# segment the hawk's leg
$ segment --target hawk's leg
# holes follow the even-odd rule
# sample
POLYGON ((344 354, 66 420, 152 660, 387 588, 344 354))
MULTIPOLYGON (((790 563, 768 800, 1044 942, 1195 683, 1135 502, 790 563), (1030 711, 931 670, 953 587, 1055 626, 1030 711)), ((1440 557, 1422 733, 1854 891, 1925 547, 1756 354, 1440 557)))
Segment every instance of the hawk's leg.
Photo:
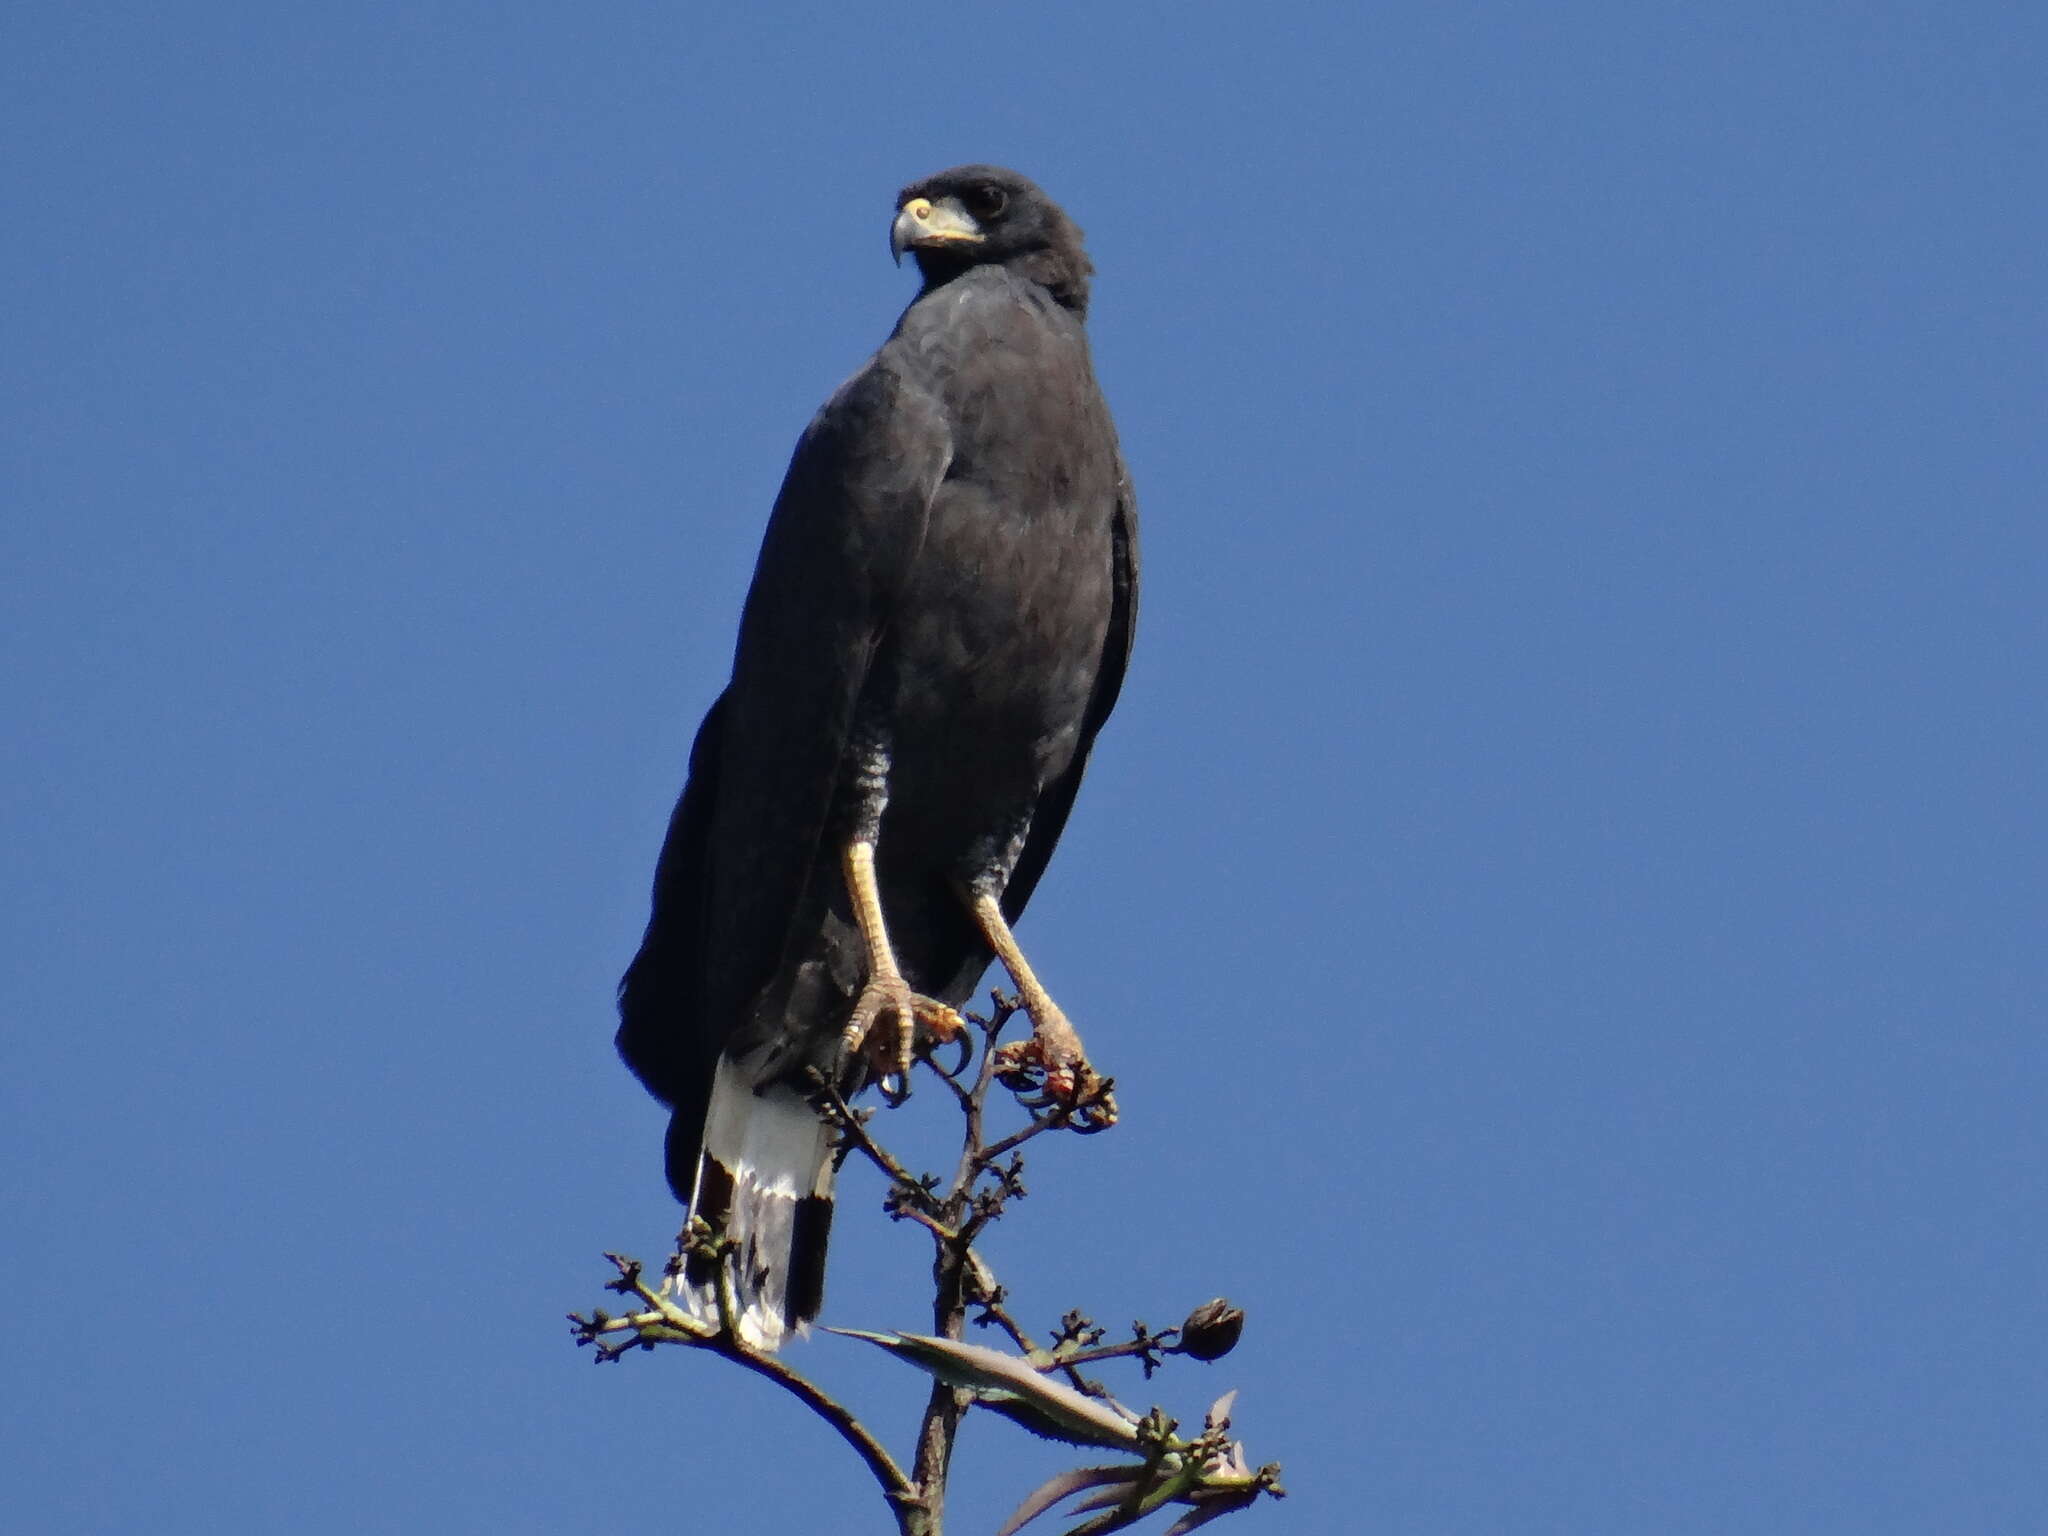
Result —
POLYGON ((1097 1074, 1087 1060, 1078 1033, 1035 976, 1016 941, 993 892, 978 890, 969 893, 969 905, 979 928, 1016 986, 1020 1000, 1034 1027, 1031 1040, 1002 1047, 996 1060, 1000 1071, 1034 1084, 1042 1080, 1048 1100, 1067 1106, 1073 1113, 1075 1126, 1084 1129, 1102 1129, 1115 1122, 1118 1111, 1108 1081, 1097 1074))
POLYGON ((867 949, 868 976, 845 1027, 841 1044, 843 1060, 865 1050, 881 1092, 890 1102, 899 1102, 909 1094, 913 1057, 962 1036, 965 1022, 950 1006, 912 990, 903 975, 887 936, 875 871, 874 842, 857 837, 844 850, 843 867, 853 911, 867 949))

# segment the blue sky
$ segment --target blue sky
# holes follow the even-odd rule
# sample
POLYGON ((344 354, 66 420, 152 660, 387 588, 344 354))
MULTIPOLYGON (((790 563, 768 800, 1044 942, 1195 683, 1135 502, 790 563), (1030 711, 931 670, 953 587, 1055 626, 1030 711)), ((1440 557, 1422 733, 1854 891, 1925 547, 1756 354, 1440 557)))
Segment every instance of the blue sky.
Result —
MULTIPOLYGON (((0 1466, 23 1531, 884 1529, 852 1457, 769 1388, 682 1354, 593 1372, 559 1318, 598 1299, 603 1248, 658 1254, 675 1222, 658 1170, 662 1117, 610 1054, 610 1007, 695 720, 720 684, 762 520, 797 430, 889 328, 914 283, 885 256, 893 190, 962 159, 1016 164, 1076 215, 1100 269, 1092 332, 1145 511, 1146 599, 1130 686, 1022 938, 1123 1092, 1115 1134, 1047 1149, 994 1252, 1026 1316, 1170 1319, 1222 1291, 1252 1316, 1237 1355, 1154 1382, 1184 1415, 1233 1384, 1253 1459, 1283 1459, 1294 1494, 1245 1530, 1624 1533, 2022 1530, 2048 1515, 2044 745, 2048 20, 2032 5, 917 6, 97 5, 13 7, 0 60, 1 169, 0 705, 5 711, 1 1283, 13 1323, 0 1466)), ((914 1327, 924 1258, 846 1190, 826 1320, 914 1327)), ((988 1529, 1059 1457, 992 1422, 964 1442, 956 1528, 988 1529)), ((830 1339, 796 1352, 902 1443, 920 1395, 908 1373, 830 1339)), ((939 1129, 931 1100, 888 1123, 915 1147, 939 1129)))

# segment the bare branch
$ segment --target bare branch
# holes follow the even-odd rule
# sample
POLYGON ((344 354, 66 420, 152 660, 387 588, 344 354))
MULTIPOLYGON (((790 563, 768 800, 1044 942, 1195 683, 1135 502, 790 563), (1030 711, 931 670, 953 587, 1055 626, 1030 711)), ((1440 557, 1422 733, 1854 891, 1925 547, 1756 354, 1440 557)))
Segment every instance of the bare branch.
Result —
POLYGON ((867 1125, 871 1112, 856 1109, 848 1104, 836 1085, 813 1072, 813 1103, 839 1134, 843 1149, 859 1152, 879 1170, 889 1182, 892 1192, 900 1191, 904 1200, 935 1212, 940 1203, 934 1191, 935 1179, 912 1175, 870 1132, 867 1125))
POLYGON ((631 1350, 675 1343, 712 1352, 779 1385, 830 1424, 867 1464, 892 1506, 916 1501, 916 1488, 879 1441, 850 1410, 778 1358, 750 1348, 736 1327, 737 1311, 728 1256, 721 1252, 716 1295, 721 1318, 718 1326, 695 1317, 646 1282, 641 1262, 612 1252, 606 1256, 620 1272, 606 1289, 636 1296, 647 1304, 644 1310, 614 1318, 597 1309, 588 1316, 569 1314, 577 1343, 592 1345, 600 1362, 616 1361, 631 1350))
POLYGON ((1089 1135, 1110 1123, 1096 1111, 1109 1100, 1107 1079, 1082 1103, 1048 1092, 1042 1070, 1005 1064, 998 1042, 1020 1009, 1016 999, 994 991, 988 1017, 966 1016, 980 1033, 980 1058, 972 1075, 920 1058, 949 1089, 962 1118, 960 1155, 950 1182, 912 1172, 873 1134, 872 1111, 852 1107, 834 1082, 814 1074, 811 1103, 838 1134, 838 1158, 857 1154, 883 1174, 885 1215, 922 1228, 932 1240, 934 1288, 931 1336, 853 1331, 935 1372, 907 1471, 852 1411, 775 1355, 748 1346, 740 1332, 732 1243, 692 1216, 660 1286, 649 1284, 638 1261, 608 1254, 618 1273, 607 1288, 634 1299, 634 1309, 617 1317, 601 1309, 571 1317, 576 1339, 605 1363, 664 1343, 705 1350, 773 1382, 830 1425, 870 1469, 903 1536, 940 1536, 952 1451, 969 1407, 977 1401, 1032 1428, 1137 1453, 1135 1462, 1056 1477, 1025 1502, 1009 1529, 1074 1495, 1083 1495, 1067 1516, 1088 1515, 1069 1536, 1106 1536, 1176 1502, 1187 1509, 1166 1535, 1183 1534, 1267 1495, 1281 1496, 1276 1464, 1252 1470, 1228 1433, 1230 1393, 1217 1401, 1198 1436, 1181 1438, 1175 1422, 1156 1408, 1141 1421, 1080 1367, 1133 1358, 1148 1380, 1170 1355, 1210 1361, 1230 1351, 1242 1330, 1243 1312, 1218 1299, 1195 1309, 1181 1325, 1154 1332, 1139 1320, 1118 1340, 1078 1310, 1068 1312, 1043 1346, 1021 1326, 977 1241, 1026 1192, 1022 1148, 1047 1132, 1066 1129, 1089 1135), (714 1266, 715 1321, 676 1301, 684 1264, 706 1260, 714 1266), (989 1141, 987 1100, 1001 1085, 1027 1115, 1022 1126, 989 1141), (1014 1357, 961 1343, 970 1315, 976 1327, 999 1329, 1020 1352, 1014 1357))
POLYGON ((730 1346, 717 1349, 725 1357, 786 1389, 832 1426, 867 1464, 888 1500, 898 1508, 920 1502, 918 1489, 885 1449, 852 1412, 773 1355, 760 1354, 732 1338, 730 1346))

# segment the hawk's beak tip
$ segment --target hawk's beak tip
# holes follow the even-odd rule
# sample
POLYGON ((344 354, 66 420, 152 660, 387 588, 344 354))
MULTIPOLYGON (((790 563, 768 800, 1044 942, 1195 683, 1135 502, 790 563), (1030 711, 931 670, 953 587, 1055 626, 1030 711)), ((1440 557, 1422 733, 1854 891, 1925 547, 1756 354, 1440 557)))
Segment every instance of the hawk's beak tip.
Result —
POLYGON ((922 246, 979 244, 983 237, 978 225, 953 198, 945 198, 936 203, 924 196, 906 201, 898 211, 891 230, 891 254, 899 267, 905 251, 922 246))

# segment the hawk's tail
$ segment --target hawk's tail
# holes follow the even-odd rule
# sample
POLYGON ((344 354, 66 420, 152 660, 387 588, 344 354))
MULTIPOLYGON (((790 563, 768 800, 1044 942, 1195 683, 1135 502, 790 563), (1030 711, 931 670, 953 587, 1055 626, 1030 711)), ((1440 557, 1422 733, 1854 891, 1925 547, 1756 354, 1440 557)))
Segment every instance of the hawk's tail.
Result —
MULTIPOLYGON (((821 1308, 826 1247, 832 1214, 834 1164, 831 1131, 803 1096, 780 1081, 754 1088, 748 1060, 737 1063, 721 1056, 716 1067, 689 1209, 736 1246, 730 1259, 740 1332, 747 1345, 772 1352, 792 1328, 802 1329, 821 1308)), ((718 1317, 715 1268, 707 1258, 688 1258, 683 1273, 684 1300, 694 1314, 712 1321, 718 1317)))

